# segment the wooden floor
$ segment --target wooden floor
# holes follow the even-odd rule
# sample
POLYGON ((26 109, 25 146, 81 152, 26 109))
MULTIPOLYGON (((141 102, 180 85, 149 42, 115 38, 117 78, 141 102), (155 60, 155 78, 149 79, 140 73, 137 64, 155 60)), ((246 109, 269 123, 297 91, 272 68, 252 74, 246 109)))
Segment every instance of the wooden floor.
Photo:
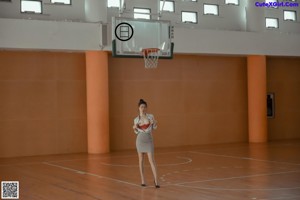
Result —
POLYGON ((300 200, 300 140, 289 141, 273 142, 266 144, 242 144, 208 145, 192 147, 160 149, 156 149, 155 156, 158 166, 161 188, 156 190, 153 186, 153 179, 148 162, 145 170, 148 187, 144 188, 140 187, 140 176, 139 176, 137 155, 135 151, 118 152, 99 155, 77 154, 0 159, 0 180, 16 180, 20 182, 20 200, 93 200, 98 199, 111 200, 134 199, 138 200, 175 199, 197 200, 201 199, 206 200, 233 200, 237 199, 260 200, 264 199, 273 200, 300 200))

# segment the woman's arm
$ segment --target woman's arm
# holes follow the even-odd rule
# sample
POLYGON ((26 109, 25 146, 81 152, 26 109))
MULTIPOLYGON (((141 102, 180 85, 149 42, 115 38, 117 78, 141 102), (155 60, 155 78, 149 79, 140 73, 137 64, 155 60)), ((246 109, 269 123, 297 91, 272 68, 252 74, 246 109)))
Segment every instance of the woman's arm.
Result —
POLYGON ((157 129, 157 122, 154 118, 153 123, 153 129, 157 129))
POLYGON ((146 132, 144 130, 137 128, 136 129, 135 127, 134 132, 137 134, 141 132, 146 132))
POLYGON ((134 123, 133 128, 134 132, 137 134, 138 133, 137 129, 137 125, 135 124, 134 123))
POLYGON ((138 125, 138 119, 136 118, 135 117, 134 122, 133 129, 136 134, 138 134, 140 132, 145 132, 143 130, 138 128, 137 123, 138 125))
POLYGON ((157 129, 157 121, 155 120, 153 115, 150 115, 150 122, 153 128, 153 129, 157 129))

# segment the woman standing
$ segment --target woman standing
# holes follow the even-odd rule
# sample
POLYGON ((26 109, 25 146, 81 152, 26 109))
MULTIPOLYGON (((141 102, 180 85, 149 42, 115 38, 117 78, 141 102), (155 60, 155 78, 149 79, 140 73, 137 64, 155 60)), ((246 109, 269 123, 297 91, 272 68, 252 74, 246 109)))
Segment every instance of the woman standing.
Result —
POLYGON ((152 130, 157 128, 157 121, 155 120, 153 115, 151 114, 146 113, 147 105, 147 103, 142 99, 141 98, 138 104, 139 112, 139 116, 138 116, 134 119, 134 123, 133 127, 134 131, 137 135, 136 142, 136 146, 138 154, 139 160, 139 164, 141 179, 142 182, 141 186, 146 186, 144 176, 144 155, 147 154, 148 156, 149 161, 154 177, 154 183, 156 188, 160 188, 158 182, 156 164, 154 158, 154 147, 153 143, 152 130))

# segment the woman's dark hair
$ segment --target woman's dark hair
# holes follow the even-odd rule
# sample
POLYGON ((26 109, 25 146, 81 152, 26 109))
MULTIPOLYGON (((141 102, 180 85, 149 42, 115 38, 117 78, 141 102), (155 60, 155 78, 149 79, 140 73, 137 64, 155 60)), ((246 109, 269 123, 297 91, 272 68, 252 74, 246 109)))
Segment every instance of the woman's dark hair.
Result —
POLYGON ((147 107, 147 102, 146 102, 142 99, 140 99, 138 105, 139 106, 143 104, 147 107))

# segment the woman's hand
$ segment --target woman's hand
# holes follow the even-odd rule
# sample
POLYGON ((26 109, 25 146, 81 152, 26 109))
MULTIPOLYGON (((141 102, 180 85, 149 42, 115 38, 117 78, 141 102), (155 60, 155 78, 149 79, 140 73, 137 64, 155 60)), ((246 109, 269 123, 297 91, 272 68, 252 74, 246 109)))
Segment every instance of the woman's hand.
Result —
POLYGON ((151 125, 155 124, 154 123, 154 120, 152 119, 149 120, 151 125))
POLYGON ((158 122, 153 118, 152 118, 149 120, 151 125, 156 124, 158 122))
POLYGON ((154 129, 158 128, 157 127, 157 122, 154 118, 152 121, 153 130, 154 129))
POLYGON ((136 128, 137 130, 137 125, 135 123, 133 126, 134 131, 136 128))

